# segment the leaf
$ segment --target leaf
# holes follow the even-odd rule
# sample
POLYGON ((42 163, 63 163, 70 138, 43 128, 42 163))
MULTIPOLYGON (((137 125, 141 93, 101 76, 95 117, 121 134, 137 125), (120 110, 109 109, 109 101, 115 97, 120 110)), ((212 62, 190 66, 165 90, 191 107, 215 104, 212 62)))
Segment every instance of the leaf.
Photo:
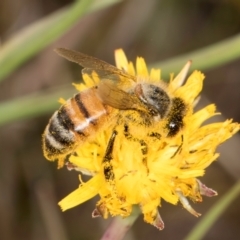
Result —
POLYGON ((121 0, 103 0, 99 1, 87 0, 80 0, 82 1, 77 1, 69 7, 59 10, 44 18, 28 26, 21 30, 13 36, 5 43, 0 47, 0 81, 5 78, 18 67, 30 58, 61 36, 79 20, 79 18, 88 13, 102 9, 120 1, 121 0))

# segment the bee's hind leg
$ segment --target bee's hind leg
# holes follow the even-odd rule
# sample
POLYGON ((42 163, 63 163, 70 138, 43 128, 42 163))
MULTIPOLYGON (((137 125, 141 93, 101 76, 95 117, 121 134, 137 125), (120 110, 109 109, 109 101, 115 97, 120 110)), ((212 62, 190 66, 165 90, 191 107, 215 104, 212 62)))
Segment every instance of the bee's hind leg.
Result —
POLYGON ((184 141, 183 135, 181 135, 181 143, 178 147, 174 154, 170 157, 173 158, 179 153, 180 153, 183 145, 183 141, 184 141))
POLYGON ((148 147, 147 143, 142 139, 139 139, 132 136, 132 135, 129 131, 129 127, 126 123, 124 126, 124 135, 126 138, 127 139, 132 141, 139 142, 140 146, 141 146, 141 150, 143 157, 142 162, 143 160, 144 165, 146 165, 147 171, 148 173, 149 169, 148 171, 147 160, 148 147))
POLYGON ((115 139, 117 135, 117 131, 115 130, 113 131, 108 143, 104 158, 103 159, 103 168, 105 179, 108 181, 114 180, 114 176, 113 167, 111 163, 113 156, 112 157, 113 150, 115 139))

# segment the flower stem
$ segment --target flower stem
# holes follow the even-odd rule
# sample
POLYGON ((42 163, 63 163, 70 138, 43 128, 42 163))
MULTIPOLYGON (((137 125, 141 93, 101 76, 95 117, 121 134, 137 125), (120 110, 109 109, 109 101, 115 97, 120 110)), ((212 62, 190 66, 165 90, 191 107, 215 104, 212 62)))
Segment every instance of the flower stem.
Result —
POLYGON ((122 219, 124 218, 117 217, 113 218, 112 222, 111 222, 106 231, 102 237, 101 240, 119 240, 123 239, 123 238, 134 223, 138 217, 140 213, 140 209, 136 207, 134 207, 132 213, 129 217, 122 219))

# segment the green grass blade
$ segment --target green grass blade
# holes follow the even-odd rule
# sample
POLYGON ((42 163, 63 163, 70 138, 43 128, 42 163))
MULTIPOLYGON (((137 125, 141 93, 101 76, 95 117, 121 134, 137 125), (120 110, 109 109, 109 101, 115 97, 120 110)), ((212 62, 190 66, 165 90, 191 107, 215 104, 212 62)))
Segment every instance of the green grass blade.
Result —
POLYGON ((193 240, 198 240, 202 239, 207 232, 217 220, 220 216, 240 194, 240 181, 238 181, 223 197, 219 200, 205 216, 201 218, 200 222, 197 225, 189 234, 185 239, 186 240, 190 240, 195 239, 193 240))
POLYGON ((56 111, 60 105, 57 100, 61 97, 67 99, 74 94, 74 87, 70 86, 67 87, 63 87, 42 92, 31 94, 24 97, 20 97, 4 103, 0 103, 0 126, 15 120, 21 120, 34 117, 39 116, 45 113, 50 112, 52 115, 55 108, 56 111))
POLYGON ((87 13, 89 13, 111 5, 115 3, 119 2, 119 0, 103 0, 99 1, 89 0, 80 0, 82 1, 77 1, 71 6, 57 11, 49 16, 42 19, 30 25, 17 33, 10 39, 4 44, 0 48, 0 81, 6 77, 18 67, 27 60, 65 33, 71 26, 78 21, 80 17, 87 13))
POLYGON ((230 62, 236 59, 240 58, 240 33, 228 39, 197 50, 187 53, 177 57, 172 58, 168 60, 159 62, 153 64, 153 67, 162 69, 162 75, 165 80, 169 77, 169 73, 177 73, 184 65, 189 59, 193 61, 191 69, 197 69, 201 71, 214 68, 230 62))

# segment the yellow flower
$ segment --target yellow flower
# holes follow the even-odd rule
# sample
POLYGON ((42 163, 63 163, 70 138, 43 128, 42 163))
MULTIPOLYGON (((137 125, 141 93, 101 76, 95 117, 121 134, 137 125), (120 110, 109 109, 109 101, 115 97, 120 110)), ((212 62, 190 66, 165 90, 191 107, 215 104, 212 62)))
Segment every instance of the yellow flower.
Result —
MULTIPOLYGON (((152 69, 149 73, 143 58, 137 58, 136 67, 128 60, 122 50, 116 50, 115 54, 117 67, 137 77, 138 82, 154 83, 161 84, 162 88, 172 97, 182 99, 186 107, 183 120, 183 126, 177 134, 171 137, 166 136, 166 120, 163 119, 153 126, 135 126, 132 122, 132 139, 128 139, 124 133, 122 124, 110 123, 108 129, 98 132, 94 140, 87 142, 76 150, 75 154, 71 155, 67 164, 68 169, 74 169, 93 177, 85 183, 80 179, 80 187, 59 202, 63 211, 85 202, 96 195, 100 195, 100 200, 96 203, 96 208, 93 212, 93 217, 101 216, 106 219, 109 215, 126 217, 130 215, 133 205, 139 205, 144 216, 144 220, 160 229, 165 227, 158 211, 162 199, 175 205, 180 201, 189 212, 196 216, 200 215, 189 205, 188 198, 195 202, 203 201, 201 195, 214 196, 218 194, 200 182, 197 178, 203 176, 206 168, 219 156, 215 151, 217 146, 229 138, 239 130, 240 125, 229 120, 203 125, 206 120, 217 114, 214 105, 210 105, 194 113, 194 108, 202 88, 204 76, 199 70, 193 72, 183 85, 186 76, 191 63, 189 61, 182 70, 175 78, 171 78, 169 84, 164 83, 160 77, 160 70, 152 69), (111 161, 103 161, 109 140, 116 134, 111 161), (149 132, 157 132, 161 137, 149 137, 149 132), (134 141, 135 136, 144 140, 144 144, 139 144, 139 141, 134 141), (110 177, 106 180, 106 171, 109 171, 110 177), (146 155, 143 161, 144 150, 146 155)), ((97 73, 93 73, 91 77, 83 73, 84 84, 74 86, 80 91, 98 84, 99 80, 97 73)))

